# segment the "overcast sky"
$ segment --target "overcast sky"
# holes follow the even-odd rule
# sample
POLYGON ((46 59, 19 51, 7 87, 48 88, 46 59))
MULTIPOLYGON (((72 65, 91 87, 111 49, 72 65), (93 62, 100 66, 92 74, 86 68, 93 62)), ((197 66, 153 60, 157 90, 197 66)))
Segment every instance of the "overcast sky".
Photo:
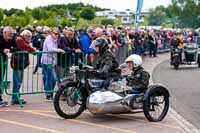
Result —
MULTIPOLYGON (((33 8, 35 7, 47 5, 54 4, 61 4, 66 3, 64 4, 71 3, 75 3, 80 2, 87 3, 103 8, 113 9, 123 11, 126 9, 128 9, 135 10, 136 8, 137 0, 1 0, 0 3, 0 8, 6 9, 15 8, 21 9, 25 9, 25 7, 33 8)), ((147 9, 152 8, 153 8, 159 5, 168 6, 171 2, 171 0, 144 0, 143 7, 142 11, 147 11, 147 9)))

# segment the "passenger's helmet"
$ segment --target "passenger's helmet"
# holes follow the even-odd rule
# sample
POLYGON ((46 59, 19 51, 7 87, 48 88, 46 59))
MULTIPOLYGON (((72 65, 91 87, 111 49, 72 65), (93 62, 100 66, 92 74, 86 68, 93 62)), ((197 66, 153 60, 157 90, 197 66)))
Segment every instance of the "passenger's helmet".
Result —
POLYGON ((100 37, 96 39, 95 39, 91 45, 91 48, 95 49, 95 47, 99 47, 100 53, 103 53, 106 49, 110 48, 108 46, 108 42, 105 38, 101 37, 100 37))
POLYGON ((143 62, 141 56, 140 56, 136 54, 133 54, 128 57, 127 58, 125 61, 126 63, 129 62, 133 62, 133 66, 136 68, 142 65, 143 62))

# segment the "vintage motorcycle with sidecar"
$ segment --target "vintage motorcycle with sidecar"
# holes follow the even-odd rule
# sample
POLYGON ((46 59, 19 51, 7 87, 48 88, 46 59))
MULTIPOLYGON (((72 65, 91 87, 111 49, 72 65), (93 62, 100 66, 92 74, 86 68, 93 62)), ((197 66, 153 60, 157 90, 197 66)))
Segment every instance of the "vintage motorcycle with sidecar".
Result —
POLYGON ((200 66, 200 55, 199 46, 195 43, 190 43, 186 44, 185 42, 183 50, 178 48, 179 47, 175 48, 172 48, 171 51, 171 59, 170 64, 174 66, 175 69, 178 69, 180 65, 198 65, 199 68, 200 66), (182 59, 181 57, 182 55, 182 59))
POLYGON ((131 87, 126 86, 126 79, 127 75, 123 75, 118 78, 112 78, 104 80, 100 79, 94 77, 96 70, 88 66, 83 66, 79 67, 77 66, 73 66, 69 69, 72 76, 69 76, 61 80, 61 84, 60 87, 56 93, 54 99, 54 106, 55 110, 59 116, 68 119, 76 118, 86 109, 90 111, 93 115, 108 114, 131 113, 144 112, 145 117, 150 121, 155 122, 160 121, 164 119, 168 111, 169 107, 169 99, 170 95, 166 87, 160 84, 155 84, 148 87, 144 93, 138 94, 131 94, 127 93, 131 87), (108 85, 105 88, 105 82, 108 85))

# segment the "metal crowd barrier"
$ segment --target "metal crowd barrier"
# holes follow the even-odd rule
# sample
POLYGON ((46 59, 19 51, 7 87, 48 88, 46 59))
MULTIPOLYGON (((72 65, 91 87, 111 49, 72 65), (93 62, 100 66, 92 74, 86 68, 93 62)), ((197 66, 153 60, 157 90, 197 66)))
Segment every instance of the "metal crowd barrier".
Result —
MULTIPOLYGON (((0 87, 2 90, 1 96, 2 95, 4 91, 7 95, 11 96, 16 95, 21 107, 23 107, 23 104, 19 102, 21 102, 20 97, 22 95, 35 94, 48 93, 44 89, 42 73, 42 68, 40 63, 38 69, 38 70, 35 74, 34 71, 36 64, 37 66, 37 62, 39 63, 42 61, 37 61, 38 59, 40 60, 42 56, 47 55, 49 60, 47 60, 48 66, 50 69, 53 65, 53 61, 58 60, 56 61, 57 65, 55 67, 57 81, 63 78, 69 74, 69 67, 72 65, 78 65, 78 61, 82 60, 80 61, 85 64, 85 55, 82 53, 77 54, 73 53, 66 53, 64 54, 52 52, 37 52, 31 53, 24 51, 18 51, 14 53, 13 53, 11 57, 6 56, 5 61, 4 63, 3 59, 3 55, 1 53, 0 55, 0 59, 1 63, 0 68, 1 69, 0 74, 2 81, 0 81, 0 87), (16 71, 20 71, 23 72, 23 77, 19 91, 19 93, 13 93, 13 88, 12 90, 13 84, 13 68, 10 67, 13 66, 16 71), (23 71, 23 67, 25 67, 27 63, 25 60, 28 59, 29 61, 28 65, 23 71), (14 59, 14 57, 17 62, 15 61, 10 61, 14 59), (5 69, 3 69, 4 67, 5 65, 5 69)), ((56 91, 58 87, 56 86, 53 90, 49 91, 48 92, 52 93, 56 91)))

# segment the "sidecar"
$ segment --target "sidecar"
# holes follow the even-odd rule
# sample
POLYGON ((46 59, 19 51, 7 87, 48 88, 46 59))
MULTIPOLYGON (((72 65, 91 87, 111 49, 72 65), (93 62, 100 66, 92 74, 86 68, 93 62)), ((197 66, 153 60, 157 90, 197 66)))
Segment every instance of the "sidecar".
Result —
POLYGON ((87 108, 91 113, 96 115, 100 114, 121 113, 134 113, 134 110, 140 110, 140 112, 144 112, 145 117, 150 121, 157 122, 163 120, 166 115, 168 111, 169 105, 169 93, 164 85, 156 84, 148 87, 148 88, 144 93, 138 94, 126 94, 126 92, 117 92, 113 90, 107 90, 97 91, 91 94, 90 95, 87 99, 87 105, 86 103, 87 108))
POLYGON ((198 65, 199 68, 200 66, 200 54, 199 47, 197 43, 189 43, 185 44, 185 46, 183 50, 183 56, 184 54, 183 58, 184 56, 182 63, 184 65, 198 65))
MULTIPOLYGON (((133 88, 126 86, 126 81, 127 75, 123 75, 117 78, 105 79, 104 80, 90 77, 90 71, 86 70, 89 68, 85 69, 80 69, 73 71, 74 75, 71 79, 67 79, 61 83, 61 87, 59 89, 56 93, 54 99, 54 108, 58 115, 64 118, 68 119, 72 119, 78 117, 87 108, 92 114, 99 115, 97 114, 129 113, 144 112, 145 117, 150 121, 156 122, 160 121, 164 119, 168 111, 169 107, 169 99, 170 95, 166 87, 160 84, 151 85, 146 89, 142 93, 138 94, 129 93, 128 89, 129 90, 133 88)), ((126 66, 121 66, 122 68, 126 68, 126 66)))

